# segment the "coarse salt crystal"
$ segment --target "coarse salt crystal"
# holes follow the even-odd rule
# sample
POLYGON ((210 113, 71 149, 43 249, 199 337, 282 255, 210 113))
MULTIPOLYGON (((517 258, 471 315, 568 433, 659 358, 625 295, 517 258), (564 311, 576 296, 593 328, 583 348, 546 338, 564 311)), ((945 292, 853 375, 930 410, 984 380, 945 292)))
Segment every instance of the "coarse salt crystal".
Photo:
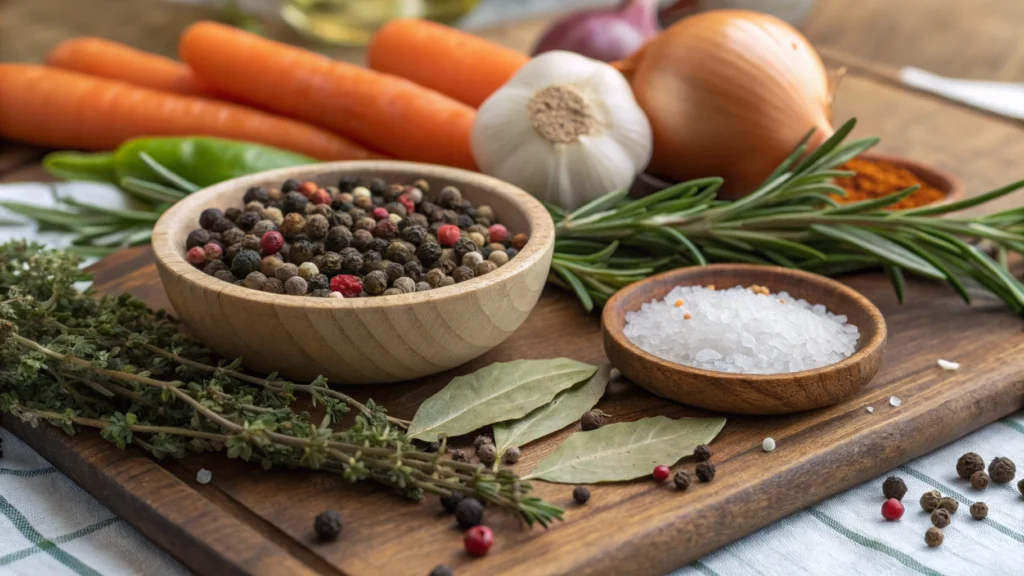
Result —
POLYGON ((949 361, 942 359, 938 359, 937 364, 944 370, 952 371, 960 369, 960 364, 955 362, 949 361))
POLYGON ((858 327, 848 323, 845 316, 832 314, 822 304, 812 304, 783 292, 773 294, 759 285, 756 292, 741 286, 718 290, 697 286, 677 286, 662 299, 644 303, 640 309, 626 314, 625 336, 642 349, 663 359, 706 370, 752 374, 788 373, 814 369, 841 361, 854 353, 859 336, 858 327))
POLYGON ((773 438, 768 437, 763 440, 762 445, 763 451, 768 452, 772 452, 776 448, 776 444, 773 438))
POLYGON ((868 406, 867 405, 866 410, 869 413, 873 413, 874 411, 874 410, 873 406, 868 406))
POLYGON ((902 400, 899 397, 895 396, 891 396, 889 400, 889 404, 894 407, 898 407, 902 404, 902 400))
POLYGON ((196 481, 201 484, 208 484, 212 479, 212 472, 204 468, 199 470, 196 477, 196 481))

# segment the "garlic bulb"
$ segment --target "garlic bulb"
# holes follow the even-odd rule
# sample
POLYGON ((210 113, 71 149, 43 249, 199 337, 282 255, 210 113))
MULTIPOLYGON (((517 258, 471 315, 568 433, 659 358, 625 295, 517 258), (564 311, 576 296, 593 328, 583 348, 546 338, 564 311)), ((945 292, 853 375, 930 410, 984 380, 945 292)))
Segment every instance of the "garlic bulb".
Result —
POLYGON ((652 154, 652 135, 650 123, 636 101, 627 80, 610 65, 571 52, 553 51, 536 56, 480 107, 471 137, 472 152, 481 171, 521 187, 541 200, 572 210, 610 191, 627 187, 646 166, 652 154))

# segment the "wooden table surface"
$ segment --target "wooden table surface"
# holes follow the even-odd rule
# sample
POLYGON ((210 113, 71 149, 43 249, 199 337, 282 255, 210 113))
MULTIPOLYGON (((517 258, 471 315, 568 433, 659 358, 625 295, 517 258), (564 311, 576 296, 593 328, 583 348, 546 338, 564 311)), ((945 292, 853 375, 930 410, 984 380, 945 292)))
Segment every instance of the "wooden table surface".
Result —
MULTIPOLYGON (((997 303, 983 299, 970 311, 943 287, 915 282, 909 288, 910 306, 899 307, 880 276, 866 275, 848 280, 880 306, 890 323, 890 344, 881 374, 852 403, 801 416, 778 419, 733 418, 718 442, 720 479, 679 501, 644 482, 596 489, 592 507, 570 510, 569 521, 548 532, 518 532, 509 521, 496 520, 501 540, 489 558, 471 563, 457 553, 458 534, 440 528, 432 515, 369 487, 349 488, 326 476, 287 473, 251 474, 250 468, 196 458, 160 465, 136 453, 115 451, 93 434, 67 438, 49 428, 35 429, 3 421, 77 482, 197 572, 218 573, 424 574, 439 560, 458 564, 458 573, 623 573, 656 574, 675 568, 800 508, 928 451, 1024 405, 1021 361, 1024 344, 1019 322, 997 303), (339 494, 351 525, 337 546, 313 547, 308 533, 311 510, 337 505, 339 494), (934 371, 933 358, 950 349, 973 361, 978 371, 949 374, 934 371), (905 398, 903 408, 865 415, 863 405, 883 406, 893 390, 905 398), (756 445, 769 431, 781 443, 768 466, 756 445), (217 471, 212 485, 196 487, 193 479, 200 464, 217 471), (808 477, 809 469, 836 479, 827 486, 808 477), (415 535, 386 545, 391 536, 409 531, 415 535)), ((1024 80, 1024 4, 1002 0, 857 0, 821 0, 803 27, 832 64, 847 64, 851 70, 836 93, 835 121, 857 116, 859 135, 880 135, 883 150, 941 166, 960 177, 973 195, 1024 176, 1024 126, 898 86, 886 72, 903 65, 917 65, 944 75, 1024 80)), ((171 54, 178 31, 204 11, 137 0, 0 0, 0 60, 38 60, 53 43, 72 34, 99 34, 171 54)), ((597 318, 584 316, 569 297, 549 288, 524 330, 485 359, 546 356, 556 347, 583 361, 602 360, 597 318)), ((104 265, 97 279, 101 289, 132 290, 156 306, 167 301, 150 277, 151 255, 140 250, 124 253, 104 265)), ((692 414, 620 382, 607 400, 617 417, 692 414)), ((48 179, 38 166, 39 151, 5 143, 0 151, 0 182, 48 179)), ((371 392, 403 417, 444 381, 436 379, 414 389, 382 388, 371 392)), ((542 22, 509 25, 486 35, 521 49, 528 47, 542 22)), ((526 451, 523 467, 540 460, 565 433, 526 451)), ((541 495, 567 505, 566 487, 541 485, 541 495)), ((1002 199, 1002 207, 1021 204, 1019 196, 1002 199)))

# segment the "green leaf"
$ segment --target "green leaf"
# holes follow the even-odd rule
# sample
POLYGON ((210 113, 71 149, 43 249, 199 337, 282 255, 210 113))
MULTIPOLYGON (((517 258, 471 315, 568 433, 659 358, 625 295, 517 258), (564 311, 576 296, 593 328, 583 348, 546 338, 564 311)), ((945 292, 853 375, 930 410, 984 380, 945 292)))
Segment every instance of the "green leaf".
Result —
POLYGON ((552 269, 558 277, 562 278, 570 289, 575 293, 581 304, 587 313, 593 312, 594 303, 586 287, 579 278, 572 272, 557 262, 552 262, 552 269))
POLYGON ((671 465, 692 452, 697 445, 710 443, 725 425, 725 418, 692 418, 670 419, 662 415, 630 422, 610 424, 593 431, 574 434, 523 479, 533 478, 560 483, 591 483, 630 480, 649 475, 654 466, 661 464, 671 465))
POLYGON ((186 193, 190 193, 200 190, 199 186, 193 183, 169 170, 145 152, 139 152, 140 159, 168 184, 186 193))
POLYGON ((606 364, 601 366, 585 383, 575 386, 560 393, 549 403, 534 410, 524 417, 517 420, 498 423, 494 427, 494 442, 500 456, 511 446, 521 446, 565 427, 576 421, 596 404, 603 395, 609 381, 611 366, 606 364))
POLYGON ((938 280, 946 280, 946 276, 938 269, 925 260, 899 245, 884 237, 867 230, 848 225, 830 225, 812 224, 810 228, 823 236, 849 243, 894 265, 911 270, 923 276, 938 280))
POLYGON ((593 376, 598 367, 564 358, 542 360, 520 360, 503 363, 494 363, 471 374, 454 378, 446 387, 423 403, 417 411, 408 429, 408 437, 425 441, 434 441, 441 435, 458 436, 497 422, 520 418, 548 402, 561 391, 593 376))
POLYGON ((888 265, 884 265, 883 267, 893 286, 899 303, 903 304, 905 300, 905 280, 902 271, 899 267, 888 265))

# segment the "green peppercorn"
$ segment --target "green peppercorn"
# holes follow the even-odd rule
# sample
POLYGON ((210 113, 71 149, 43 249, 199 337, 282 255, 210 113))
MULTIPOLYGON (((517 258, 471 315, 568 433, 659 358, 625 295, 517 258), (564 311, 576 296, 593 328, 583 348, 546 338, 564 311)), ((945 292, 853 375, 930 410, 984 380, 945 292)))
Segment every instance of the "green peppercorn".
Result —
POLYGON ((469 252, 464 255, 461 260, 461 265, 473 269, 485 260, 480 252, 472 251, 474 252, 469 252))
POLYGON ((335 252, 327 252, 319 257, 319 262, 317 266, 320 272, 330 277, 332 277, 340 273, 343 267, 343 259, 341 255, 335 252))
POLYGON ((382 271, 376 270, 367 274, 363 279, 363 290, 370 295, 379 295, 386 291, 389 283, 388 275, 382 271))
POLYGON ((415 250, 410 249, 409 245, 401 241, 392 241, 385 251, 386 258, 401 265, 403 265, 414 257, 415 250))
POLYGON ((464 282, 470 280, 474 278, 474 271, 468 267, 464 266, 461 266, 454 269, 452 273, 452 277, 459 283, 464 282))
POLYGON ((284 263, 277 267, 274 276, 283 283, 289 279, 298 275, 298 267, 292 263, 284 263))
POLYGON ((261 289, 265 292, 276 294, 283 294, 285 291, 284 286, 284 282, 275 277, 276 278, 268 278, 261 289))
POLYGON ((497 265, 492 262, 488 260, 489 261, 483 261, 479 263, 475 266, 474 271, 475 276, 482 276, 492 272, 497 269, 497 265))
POLYGON ((307 281, 307 284, 310 279, 319 274, 319 270, 316 265, 311 262, 304 262, 298 266, 298 276, 307 281))
POLYGON ((247 275, 244 280, 246 287, 255 290, 262 290, 263 286, 267 280, 267 276, 261 272, 255 271, 247 275))

